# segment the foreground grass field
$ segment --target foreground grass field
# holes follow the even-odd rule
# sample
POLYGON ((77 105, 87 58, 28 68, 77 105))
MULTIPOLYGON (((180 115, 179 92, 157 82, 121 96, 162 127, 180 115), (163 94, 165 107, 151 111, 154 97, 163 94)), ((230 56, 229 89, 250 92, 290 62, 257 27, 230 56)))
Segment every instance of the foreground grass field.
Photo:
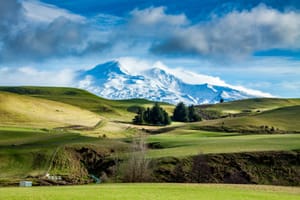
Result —
POLYGON ((249 185, 226 185, 204 184, 105 184, 96 186, 94 185, 87 186, 45 187, 21 188, 0 188, 0 195, 1 199, 20 200, 69 200, 93 199, 110 200, 120 199, 125 200, 165 200, 167 199, 182 200, 240 200, 296 200, 300 199, 300 188, 290 187, 257 186, 249 185))

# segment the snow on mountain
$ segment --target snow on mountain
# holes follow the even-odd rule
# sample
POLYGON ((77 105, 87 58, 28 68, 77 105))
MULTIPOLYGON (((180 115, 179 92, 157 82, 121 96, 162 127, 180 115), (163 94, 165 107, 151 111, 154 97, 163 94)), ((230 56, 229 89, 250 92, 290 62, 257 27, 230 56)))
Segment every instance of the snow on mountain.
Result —
POLYGON ((168 102, 169 103, 176 104, 179 102, 183 102, 187 104, 197 104, 216 103, 223 99, 226 101, 257 97, 244 91, 225 86, 219 86, 208 84, 193 84, 187 83, 178 78, 174 75, 166 70, 157 67, 149 69, 133 74, 126 70, 126 66, 122 66, 118 61, 112 61, 98 65, 92 69, 84 71, 79 71, 77 79, 78 83, 78 87, 85 89, 100 96, 110 99, 121 99, 142 98, 154 101, 168 102))

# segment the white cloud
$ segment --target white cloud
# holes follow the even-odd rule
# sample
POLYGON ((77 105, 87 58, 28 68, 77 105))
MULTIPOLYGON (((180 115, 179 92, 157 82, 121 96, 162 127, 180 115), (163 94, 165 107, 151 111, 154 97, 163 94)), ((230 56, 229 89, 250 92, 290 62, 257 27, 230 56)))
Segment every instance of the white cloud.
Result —
POLYGON ((181 26, 182 25, 188 24, 188 20, 186 16, 183 14, 176 15, 166 14, 166 8, 164 7, 151 7, 149 8, 141 10, 137 9, 136 9, 131 12, 132 17, 131 22, 137 25, 155 26, 160 24, 161 25, 181 26))
POLYGON ((300 13, 295 11, 287 11, 283 12, 261 5, 250 10, 245 10, 240 12, 235 11, 220 18, 213 18, 209 21, 196 24, 183 28, 172 33, 170 33, 169 37, 164 39, 152 47, 152 51, 158 54, 160 53, 171 54, 177 53, 198 54, 210 57, 227 57, 237 58, 252 55, 253 52, 278 48, 281 49, 295 49, 300 48, 300 13))
POLYGON ((264 92, 257 90, 247 88, 243 86, 236 86, 228 84, 227 86, 237 90, 242 91, 248 94, 258 97, 275 97, 271 94, 266 92, 264 92))
POLYGON ((163 63, 159 61, 155 63, 154 62, 154 67, 157 67, 165 70, 179 78, 186 83, 193 84, 203 84, 207 83, 213 85, 223 86, 227 86, 227 84, 222 80, 218 77, 210 76, 198 73, 193 72, 183 68, 178 67, 176 68, 171 68, 163 64, 163 63))
POLYGON ((0 68, 0 85, 9 85, 13 86, 20 85, 29 85, 52 86, 72 86, 73 84, 74 74, 73 70, 63 69, 59 71, 54 71, 38 70, 34 68, 30 67, 11 68, 3 67, 4 68, 0 68))
POLYGON ((137 74, 142 71, 144 71, 148 69, 151 69, 153 66, 151 62, 140 59, 135 58, 131 57, 121 57, 117 59, 116 59, 120 64, 123 69, 124 67, 124 69, 132 74, 137 74))
POLYGON ((86 20, 83 16, 72 13, 67 10, 48 4, 35 0, 26 0, 22 2, 23 7, 25 11, 25 16, 30 19, 36 21, 42 22, 46 22, 50 23, 51 22, 56 18, 60 17, 64 17, 70 20, 78 22, 83 22, 86 20))

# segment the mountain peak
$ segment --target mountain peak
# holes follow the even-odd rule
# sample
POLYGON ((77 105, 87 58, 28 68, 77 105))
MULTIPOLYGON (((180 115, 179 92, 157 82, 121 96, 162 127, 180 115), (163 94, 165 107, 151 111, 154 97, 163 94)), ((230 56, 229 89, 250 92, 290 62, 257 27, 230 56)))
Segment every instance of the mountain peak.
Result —
POLYGON ((122 74, 128 74, 128 72, 124 69, 122 67, 119 61, 115 60, 114 61, 110 61, 102 64, 97 65, 93 68, 87 71, 88 74, 93 75, 107 75, 111 73, 122 74))
MULTIPOLYGON (((91 70, 80 72, 78 83, 82 83, 80 87, 103 97, 111 99, 121 99, 142 98, 154 101, 168 102, 174 104, 181 102, 188 104, 216 103, 223 99, 227 101, 249 98, 255 97, 242 91, 234 89, 228 86, 218 86, 206 83, 202 84, 194 84, 186 83, 176 76, 164 68, 156 67, 143 71, 135 70, 127 71, 125 66, 124 66, 118 61, 110 61, 96 66, 91 70)), ((138 69, 139 65, 132 69, 138 69)), ((128 66, 131 68, 134 66, 128 66)))

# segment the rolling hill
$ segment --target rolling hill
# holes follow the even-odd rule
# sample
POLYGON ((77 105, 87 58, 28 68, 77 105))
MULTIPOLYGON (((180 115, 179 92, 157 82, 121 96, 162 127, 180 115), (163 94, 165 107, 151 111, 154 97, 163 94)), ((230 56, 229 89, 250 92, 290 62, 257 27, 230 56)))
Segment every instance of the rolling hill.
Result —
POLYGON ((254 99, 250 99, 240 100, 218 104, 202 105, 197 107, 200 109, 211 111, 215 111, 225 115, 228 114, 250 113, 262 112, 265 111, 283 107, 298 105, 300 105, 300 99, 290 99, 270 98, 258 98, 254 99))
MULTIPOLYGON (((6 171, 0 177, 0 184, 18 180, 30 176, 38 182, 51 166, 50 173, 61 174, 72 183, 85 183, 89 173, 100 175, 103 170, 111 177, 111 171, 118 161, 124 162, 132 151, 132 142, 142 134, 146 135, 146 141, 148 148, 146 156, 157 163, 158 169, 162 168, 165 172, 155 172, 159 181, 165 180, 166 173, 172 173, 178 163, 187 159, 190 163, 192 158, 200 153, 211 158, 210 165, 214 167, 225 167, 224 163, 215 164, 214 158, 222 157, 235 160, 239 164, 244 163, 243 156, 249 155, 259 159, 266 154, 273 163, 274 158, 273 152, 290 156, 289 161, 281 160, 277 166, 286 166, 286 162, 292 162, 297 155, 300 148, 299 137, 299 125, 300 99, 251 99, 212 105, 202 105, 197 107, 199 112, 213 113, 218 119, 192 123, 180 123, 176 122, 169 126, 164 127, 150 126, 139 126, 131 124, 131 120, 135 114, 137 106, 152 106, 153 102, 141 99, 123 100, 107 100, 80 89, 48 87, 0 87, 0 171, 6 171), (267 152, 262 155, 258 152, 267 152)), ((250 180, 255 180, 259 183, 274 183, 267 176, 261 177, 257 174, 250 180)), ((290 175, 283 177, 272 171, 271 174, 282 184, 289 185, 288 179, 290 175)), ((256 173, 252 165, 260 164, 259 160, 252 163, 247 159, 245 166, 251 165, 251 169, 245 168, 247 174, 256 173)), ((161 104, 171 114, 175 106, 169 104, 161 104)), ((293 174, 299 172, 297 165, 292 164, 293 174)), ((269 165, 264 163, 262 170, 269 165)), ((298 181, 293 178, 293 185, 298 181)), ((177 180, 171 177, 166 180, 177 180)), ((221 178, 216 180, 225 181, 221 178)))
POLYGON ((30 127, 51 128, 63 126, 77 125, 84 126, 94 126, 101 120, 100 116, 92 112, 67 104, 49 100, 37 98, 5 92, 0 92, 0 126, 11 126, 30 127))
MULTIPOLYGON (((108 118, 114 118, 114 120, 125 120, 129 121, 133 118, 134 114, 132 110, 134 111, 136 106, 152 106, 153 102, 147 100, 141 99, 119 100, 110 100, 102 98, 86 91, 81 89, 72 88, 54 87, 35 87, 26 86, 22 87, 0 87, 0 91, 4 91, 21 95, 40 98, 49 100, 56 101, 68 104, 99 114, 108 118)), ((173 106, 162 102, 164 108, 170 111, 172 110, 173 106)))
MULTIPOLYGON (((250 132, 261 133, 286 133, 284 132, 299 133, 300 131, 300 124, 299 126, 300 118, 299 114, 300 112, 300 105, 292 106, 288 106, 286 105, 296 104, 298 100, 291 100, 290 104, 285 104, 282 108, 277 104, 266 106, 262 106, 260 105, 254 108, 255 110, 263 108, 269 110, 262 112, 258 112, 250 113, 252 112, 247 112, 242 115, 234 117, 227 117, 213 120, 209 120, 202 122, 198 123, 199 127, 212 129, 222 131, 252 133, 250 132)), ((235 112, 240 107, 233 107, 231 104, 231 108, 236 109, 235 112)), ((221 111, 229 111, 225 109, 221 111)))

